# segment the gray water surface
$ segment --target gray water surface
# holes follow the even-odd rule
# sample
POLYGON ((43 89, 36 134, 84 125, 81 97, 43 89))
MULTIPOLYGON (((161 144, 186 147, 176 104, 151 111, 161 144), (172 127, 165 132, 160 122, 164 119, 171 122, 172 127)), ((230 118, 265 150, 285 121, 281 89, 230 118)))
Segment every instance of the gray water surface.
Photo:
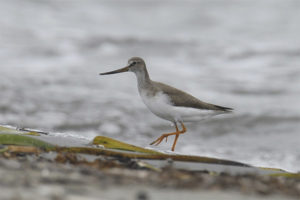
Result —
MULTIPOLYGON (((138 1, 130 0, 101 1, 91 0, 46 0, 40 1, 0 0, 0 90, 1 94, 0 107, 0 123, 52 131, 59 135, 82 138, 84 143, 97 135, 104 135, 145 147, 163 133, 174 131, 170 123, 153 115, 143 104, 138 94, 134 75, 129 73, 100 77, 98 73, 124 67, 131 56, 140 56, 145 59, 151 78, 184 90, 204 101, 235 108, 235 112, 230 115, 220 116, 197 123, 187 124, 188 132, 180 137, 176 149, 177 153, 190 154, 236 160, 259 166, 277 167, 292 171, 300 171, 300 39, 300 2, 296 0, 197 1, 151 0, 138 1)), ((169 138, 168 143, 163 142, 157 149, 169 151, 174 138, 169 138)))

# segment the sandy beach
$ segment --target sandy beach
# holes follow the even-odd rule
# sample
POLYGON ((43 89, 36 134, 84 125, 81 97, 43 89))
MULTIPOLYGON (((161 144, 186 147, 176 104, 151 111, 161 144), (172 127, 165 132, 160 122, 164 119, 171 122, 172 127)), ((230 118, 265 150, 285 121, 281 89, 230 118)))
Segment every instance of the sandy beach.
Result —
POLYGON ((4 200, 42 199, 57 200, 64 199, 68 200, 79 199, 88 200, 99 199, 103 200, 134 199, 139 200, 162 199, 197 199, 201 198, 208 199, 244 199, 248 200, 255 199, 297 199, 300 194, 300 180, 290 178, 265 176, 252 174, 231 175, 226 173, 214 174, 207 171, 203 171, 193 172, 181 170, 177 170, 171 167, 164 168, 159 171, 155 171, 144 168, 137 165, 136 160, 123 160, 101 157, 91 162, 89 162, 79 155, 60 153, 43 153, 39 155, 30 155, 22 153, 17 154, 5 152, 0 157, 0 175, 1 179, 0 186, 0 198, 4 200))

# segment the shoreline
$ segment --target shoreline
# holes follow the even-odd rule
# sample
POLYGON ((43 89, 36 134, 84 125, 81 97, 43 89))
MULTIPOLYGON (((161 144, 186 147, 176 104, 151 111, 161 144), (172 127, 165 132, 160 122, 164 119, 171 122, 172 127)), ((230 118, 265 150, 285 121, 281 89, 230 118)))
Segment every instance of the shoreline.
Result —
POLYGON ((154 197, 168 199, 202 197, 209 199, 223 199, 226 197, 233 199, 269 199, 296 199, 300 194, 300 180, 288 178, 257 175, 253 174, 233 175, 224 173, 218 174, 214 174, 207 171, 189 172, 191 171, 178 170, 171 167, 162 168, 160 172, 139 167, 134 160, 109 159, 104 157, 101 157, 91 162, 87 161, 84 157, 70 153, 57 153, 52 152, 36 155, 7 153, 0 156, 1 189, 8 192, 0 193, 0 199, 12 199, 15 197, 20 197, 19 199, 74 199, 76 197, 80 199, 100 199, 117 199, 121 198, 126 199, 151 199, 154 197))
POLYGON ((43 135, 39 132, 19 130, 0 126, 0 190, 5 191, 0 193, 0 199, 56 199, 81 199, 86 200, 99 199, 135 199, 139 200, 158 199, 189 199, 202 197, 206 199, 263 199, 267 198, 274 199, 295 199, 300 197, 300 173, 291 173, 278 169, 270 169, 255 167, 235 161, 207 157, 169 154, 143 148, 122 142, 111 138, 100 136, 95 137, 88 145, 76 146, 63 146, 68 143, 68 139, 60 137, 43 135))

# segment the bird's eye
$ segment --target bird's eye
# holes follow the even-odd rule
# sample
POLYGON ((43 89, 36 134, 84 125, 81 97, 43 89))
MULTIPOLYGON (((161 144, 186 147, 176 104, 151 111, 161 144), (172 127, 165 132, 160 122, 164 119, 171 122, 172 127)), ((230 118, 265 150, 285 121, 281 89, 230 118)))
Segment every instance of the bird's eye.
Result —
POLYGON ((135 60, 134 62, 131 63, 131 66, 137 65, 136 64, 135 60))

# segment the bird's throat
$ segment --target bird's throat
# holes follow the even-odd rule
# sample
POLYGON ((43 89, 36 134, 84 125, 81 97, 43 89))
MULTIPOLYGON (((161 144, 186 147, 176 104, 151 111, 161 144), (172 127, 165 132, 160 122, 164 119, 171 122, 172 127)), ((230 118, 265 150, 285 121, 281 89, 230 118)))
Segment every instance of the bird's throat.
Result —
POLYGON ((149 87, 150 84, 151 86, 151 81, 149 77, 149 75, 147 71, 142 71, 144 72, 137 72, 135 73, 137 78, 138 87, 140 88, 144 88, 149 87))

